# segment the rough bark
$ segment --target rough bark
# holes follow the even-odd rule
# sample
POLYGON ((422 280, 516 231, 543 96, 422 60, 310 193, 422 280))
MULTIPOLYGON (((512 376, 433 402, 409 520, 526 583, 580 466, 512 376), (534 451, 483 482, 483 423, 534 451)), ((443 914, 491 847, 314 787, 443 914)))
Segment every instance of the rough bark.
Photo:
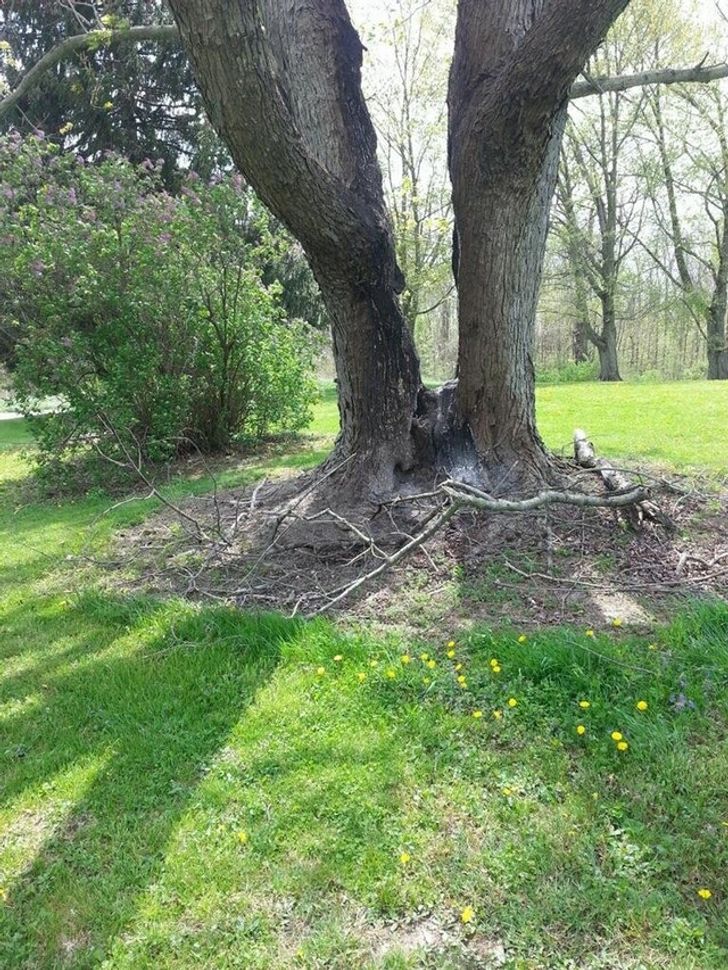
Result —
POLYGON ((628 0, 605 0, 585 3, 574 0, 546 4, 537 0, 485 4, 472 0, 460 0, 449 92, 450 126, 450 163, 459 252, 457 281, 460 301, 459 414, 471 431, 478 452, 498 464, 543 470, 544 450, 536 429, 534 410, 534 373, 531 352, 550 206, 555 187, 569 91, 580 69, 628 0))
POLYGON ((331 317, 341 420, 339 452, 360 457, 385 491, 388 477, 412 464, 411 426, 420 384, 419 365, 410 333, 404 321, 397 295, 402 288, 376 155, 376 138, 360 88, 362 46, 341 0, 298 0, 234 3, 223 0, 172 0, 170 5, 189 53, 210 117, 230 149, 236 163, 264 201, 304 245, 331 317))
POLYGON ((490 468, 515 467, 542 476, 548 464, 535 424, 531 348, 549 212, 570 88, 588 57, 629 0, 521 0, 486 4, 478 0, 460 0, 450 88, 450 160, 459 244, 460 346, 458 383, 437 393, 421 391, 417 357, 396 296, 401 286, 376 157, 376 140, 360 88, 361 45, 341 0, 169 0, 213 121, 231 149, 234 159, 264 201, 304 244, 332 318, 342 426, 339 453, 358 455, 375 474, 377 490, 386 491, 398 475, 419 463, 480 477, 490 468))

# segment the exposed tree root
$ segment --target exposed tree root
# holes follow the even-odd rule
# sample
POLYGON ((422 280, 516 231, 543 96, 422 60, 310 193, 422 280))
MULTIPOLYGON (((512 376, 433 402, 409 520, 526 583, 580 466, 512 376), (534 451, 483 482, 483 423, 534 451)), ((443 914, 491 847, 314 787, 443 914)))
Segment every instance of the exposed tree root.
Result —
MULTIPOLYGON (((482 531, 481 523, 513 522, 499 531, 505 536, 541 536, 540 544, 550 574, 565 519, 553 520, 555 509, 566 507, 581 515, 598 513, 621 516, 640 529, 671 522, 658 508, 648 489, 605 463, 568 466, 577 488, 543 488, 523 498, 493 494, 467 482, 446 478, 423 488, 423 475, 388 500, 352 502, 351 492, 338 490, 338 481, 353 459, 333 460, 311 475, 275 482, 264 481, 241 494, 214 494, 190 503, 180 520, 172 503, 159 518, 153 541, 138 542, 140 535, 149 536, 148 527, 133 537, 134 552, 143 560, 153 560, 159 573, 172 579, 173 587, 192 597, 205 597, 241 605, 282 609, 293 615, 313 616, 335 610, 361 596, 366 587, 377 589, 379 578, 412 558, 429 575, 451 576, 452 569, 443 565, 443 548, 482 531), (595 468, 608 489, 606 493, 596 492, 595 468)), ((689 493, 675 487, 677 508, 689 493)), ((691 562, 701 556, 694 550, 691 562)), ((598 462, 590 449, 590 461, 598 462)))

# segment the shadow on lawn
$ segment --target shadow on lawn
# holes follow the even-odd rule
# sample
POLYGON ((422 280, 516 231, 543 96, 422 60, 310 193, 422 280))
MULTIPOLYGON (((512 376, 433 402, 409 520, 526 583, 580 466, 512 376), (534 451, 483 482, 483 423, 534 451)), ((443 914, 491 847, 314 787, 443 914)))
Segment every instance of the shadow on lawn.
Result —
MULTIPOLYGON (((94 596, 67 613, 64 621, 80 625, 86 640, 58 659, 50 653, 51 670, 38 661, 16 685, 20 699, 29 692, 41 692, 42 704, 5 720, 0 751, 0 797, 4 804, 20 798, 28 807, 16 815, 10 838, 25 837, 27 829, 44 822, 51 833, 17 881, 7 883, 7 904, 0 907, 0 966, 99 965, 113 937, 121 931, 134 912, 137 898, 160 873, 168 840, 204 770, 277 665, 281 644, 297 630, 297 624, 274 616, 246 617, 221 608, 195 612, 166 604, 94 596), (100 767, 80 796, 62 792, 64 772, 95 761, 100 767), (44 821, 48 792, 56 805, 56 817, 44 821), (32 796, 43 785, 43 802, 32 796)), ((58 632, 58 615, 27 618, 36 642, 43 637, 51 649, 58 632)), ((11 617, 15 632, 23 635, 23 617, 11 617)))

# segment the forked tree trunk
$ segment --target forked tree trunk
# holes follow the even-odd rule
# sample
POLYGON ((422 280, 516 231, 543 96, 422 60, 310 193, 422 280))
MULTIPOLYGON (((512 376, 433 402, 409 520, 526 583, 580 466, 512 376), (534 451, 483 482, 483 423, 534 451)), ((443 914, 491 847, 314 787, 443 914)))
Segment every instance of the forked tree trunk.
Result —
POLYGON ((336 456, 347 458, 363 494, 390 492, 410 469, 425 466, 430 478, 438 469, 487 479, 488 468, 518 467, 521 484, 547 472, 548 462, 535 426, 531 352, 548 217, 569 90, 581 68, 627 0, 459 0, 456 45, 450 88, 450 155, 460 253, 458 276, 460 311, 459 382, 434 393, 421 389, 418 360, 397 299, 402 287, 376 156, 376 140, 360 87, 362 48, 342 0, 169 0, 213 123, 228 145, 236 163, 264 201, 303 244, 332 318, 342 429, 336 456))

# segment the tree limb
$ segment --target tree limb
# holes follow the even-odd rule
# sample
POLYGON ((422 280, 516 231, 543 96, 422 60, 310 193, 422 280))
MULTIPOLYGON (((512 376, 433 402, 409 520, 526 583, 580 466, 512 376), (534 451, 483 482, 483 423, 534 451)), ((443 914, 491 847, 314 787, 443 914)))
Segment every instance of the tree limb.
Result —
POLYGON ((699 65, 691 68, 654 70, 628 75, 609 77, 597 77, 575 82, 570 89, 570 101, 596 94, 603 94, 609 92, 619 92, 652 85, 668 85, 680 83, 706 83, 728 77, 728 62, 707 67, 699 65))
POLYGON ((58 64, 80 51, 115 46, 127 43, 140 43, 146 41, 167 42, 179 40, 179 33, 175 25, 151 25, 109 30, 92 30, 81 34, 70 36, 49 51, 27 71, 15 89, 0 100, 0 120, 38 83, 39 79, 58 64))

